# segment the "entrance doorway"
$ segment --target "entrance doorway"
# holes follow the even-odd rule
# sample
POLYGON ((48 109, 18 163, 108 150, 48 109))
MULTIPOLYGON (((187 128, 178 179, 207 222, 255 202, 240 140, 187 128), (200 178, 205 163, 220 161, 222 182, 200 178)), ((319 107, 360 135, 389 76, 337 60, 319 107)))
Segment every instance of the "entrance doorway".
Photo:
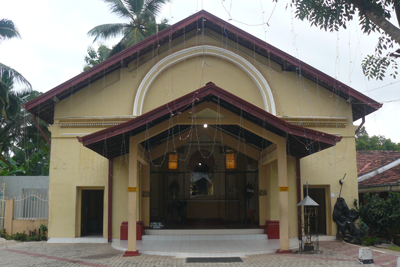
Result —
POLYGON ((103 229, 104 195, 104 190, 82 190, 81 197, 81 236, 103 236, 103 229))
POLYGON ((237 151, 215 139, 215 130, 211 130, 212 135, 202 134, 176 148, 175 151, 157 158, 152 163, 150 181, 150 229, 160 228, 169 229, 207 229, 238 228, 259 228, 259 214, 258 179, 257 160, 237 151))
POLYGON ((150 189, 150 228, 154 225, 166 229, 209 229, 232 228, 258 228, 259 209, 258 188, 258 172, 238 172, 214 172, 214 178, 212 183, 208 184, 207 180, 201 185, 202 179, 194 179, 192 172, 152 172, 151 176, 150 189))
MULTIPOLYGON (((308 191, 309 197, 310 197, 316 202, 320 205, 318 207, 317 228, 318 234, 326 235, 327 233, 326 220, 326 192, 325 188, 309 188, 308 191)), ((306 195, 306 189, 304 189, 303 194, 306 195)))

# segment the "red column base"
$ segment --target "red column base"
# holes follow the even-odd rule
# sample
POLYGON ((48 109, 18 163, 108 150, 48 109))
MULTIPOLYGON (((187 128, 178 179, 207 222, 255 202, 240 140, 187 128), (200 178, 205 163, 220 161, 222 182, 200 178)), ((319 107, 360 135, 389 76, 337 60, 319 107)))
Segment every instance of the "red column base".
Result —
POLYGON ((281 254, 289 254, 293 253, 292 250, 284 250, 278 249, 276 253, 281 254))
POLYGON ((123 254, 123 258, 124 257, 140 256, 141 255, 138 250, 134 251, 128 251, 128 250, 123 254))

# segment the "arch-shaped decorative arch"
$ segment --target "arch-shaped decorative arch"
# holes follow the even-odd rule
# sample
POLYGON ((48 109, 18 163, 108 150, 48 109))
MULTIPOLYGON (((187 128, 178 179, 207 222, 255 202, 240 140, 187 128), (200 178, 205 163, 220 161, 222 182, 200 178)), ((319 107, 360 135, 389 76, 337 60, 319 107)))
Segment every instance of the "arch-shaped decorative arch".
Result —
POLYGON ((148 90, 157 77, 163 70, 184 60, 190 58, 201 55, 209 55, 219 57, 232 63, 239 67, 242 70, 251 78, 258 88, 263 99, 264 109, 271 114, 276 115, 276 110, 272 92, 267 82, 260 72, 246 59, 228 50, 218 47, 205 45, 203 46, 197 46, 181 50, 166 57, 157 63, 146 75, 140 84, 135 97, 133 109, 133 115, 138 116, 142 114, 144 101, 148 90))

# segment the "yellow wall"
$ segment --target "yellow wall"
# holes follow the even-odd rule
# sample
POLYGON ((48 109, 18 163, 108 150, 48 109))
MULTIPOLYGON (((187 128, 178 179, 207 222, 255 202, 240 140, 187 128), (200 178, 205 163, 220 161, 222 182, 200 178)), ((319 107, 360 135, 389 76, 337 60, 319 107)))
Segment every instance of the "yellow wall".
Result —
POLYGON ((39 231, 40 226, 43 224, 47 226, 47 221, 46 219, 42 220, 36 219, 38 220, 21 220, 13 219, 12 233, 7 233, 10 235, 18 233, 22 233, 24 232, 28 235, 29 235, 29 231, 34 231, 34 230, 38 231, 35 233, 39 234, 38 229, 39 231))
MULTIPOLYGON (((301 159, 301 176, 302 185, 305 185, 307 181, 311 186, 320 185, 330 185, 330 193, 327 189, 328 199, 330 203, 330 210, 326 210, 330 217, 331 216, 336 200, 336 199, 340 192, 340 186, 339 181, 346 173, 346 176, 341 195, 345 200, 349 208, 354 208, 353 203, 354 199, 358 199, 358 191, 357 174, 355 148, 355 143, 354 138, 345 138, 334 147, 317 153, 301 159), (331 193, 336 194, 335 196, 331 197, 331 193)), ((328 231, 328 235, 336 235, 336 225, 331 226, 331 232, 328 231)), ((329 219, 328 223, 332 221, 329 219)))
MULTIPOLYGON (((80 203, 79 199, 78 188, 85 189, 92 189, 95 187, 106 188, 108 177, 108 160, 88 149, 83 147, 77 140, 76 137, 61 137, 52 136, 51 157, 50 169, 49 186, 49 237, 58 237, 73 238, 80 235, 80 229, 74 226, 80 225, 80 203)), ((108 194, 106 189, 104 192, 104 229, 107 229, 107 204, 108 194)), ((51 129, 58 126, 54 124, 51 129)))
MULTIPOLYGON (((91 83, 80 91, 63 100, 55 106, 55 123, 51 126, 52 138, 50 177, 49 237, 79 237, 79 201, 79 188, 104 187, 104 237, 107 236, 107 206, 108 193, 107 186, 108 160, 85 148, 77 141, 76 136, 94 132, 110 126, 107 122, 120 123, 133 117, 133 107, 138 87, 146 75, 153 66, 168 55, 202 43, 224 48, 221 35, 207 30, 203 40, 192 32, 173 41, 170 49, 168 45, 160 47, 158 57, 153 57, 151 52, 130 63, 128 67, 116 71, 101 79, 91 83), (79 120, 84 121, 87 125, 72 125, 79 120), (90 122, 103 124, 89 126, 90 122)), ((350 206, 353 199, 358 197, 354 137, 355 128, 352 124, 351 105, 319 85, 297 75, 293 72, 282 71, 279 65, 229 40, 227 49, 238 54, 252 64, 267 82, 272 92, 277 116, 346 117, 346 128, 316 128, 314 129, 344 136, 343 140, 335 147, 309 156, 301 160, 302 185, 307 181, 312 185, 330 185, 330 192, 335 193, 340 190, 338 181, 347 173, 342 195, 350 206)), ((143 112, 145 112, 187 93, 192 92, 210 81, 259 107, 264 109, 260 91, 253 81, 240 67, 226 60, 217 59, 211 68, 202 63, 202 57, 196 56, 172 65, 157 76, 150 87, 144 100, 143 112)), ((127 219, 127 194, 128 174, 127 155, 114 159, 113 200, 113 238, 118 238, 121 222, 127 219)), ((270 213, 260 215, 260 223, 265 224, 261 220, 269 219, 276 220, 280 218, 277 208, 277 163, 272 162, 266 166, 267 182, 262 185, 268 189, 268 194, 262 205, 269 207, 270 213)), ((295 160, 288 157, 288 164, 290 231, 290 237, 297 236, 297 225, 295 160)), ((206 55, 205 60, 210 66, 215 58, 206 55)), ((332 210, 335 200, 330 203, 332 210)), ((337 230, 333 226, 332 235, 337 230)))
MULTIPOLYGON (((203 64, 202 57, 195 57, 186 60, 169 68, 158 75, 157 79, 149 88, 144 102, 143 113, 151 110, 167 103, 194 90, 193 83, 204 84, 211 81, 218 86, 255 105, 260 107, 264 107, 260 92, 250 77, 235 65, 227 61, 221 59, 216 61, 211 68, 203 64)), ((208 56, 204 56, 205 62, 211 62, 216 58, 208 56)))

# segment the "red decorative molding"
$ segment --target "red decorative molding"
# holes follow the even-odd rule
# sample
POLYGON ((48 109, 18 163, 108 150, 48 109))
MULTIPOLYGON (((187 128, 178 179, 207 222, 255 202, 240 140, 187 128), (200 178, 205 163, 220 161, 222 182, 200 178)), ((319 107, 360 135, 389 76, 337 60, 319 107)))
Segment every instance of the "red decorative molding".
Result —
POLYGON ((292 250, 284 250, 278 249, 276 253, 281 254, 292 254, 293 253, 292 250))
POLYGON ((144 225, 142 221, 138 221, 137 223, 136 236, 136 240, 142 240, 142 235, 144 235, 145 234, 144 229, 144 225))
POLYGON ((278 239, 280 238, 279 231, 279 221, 275 220, 267 220, 265 224, 265 229, 264 233, 268 235, 268 239, 278 239))
POLYGON ((125 252, 123 256, 124 257, 140 256, 141 255, 138 250, 134 251, 127 251, 129 250, 125 251, 125 252))
POLYGON ((123 221, 120 228, 120 240, 128 240, 128 223, 127 221, 123 221))
POLYGON ((113 179, 113 161, 111 158, 109 161, 108 184, 108 242, 111 243, 112 241, 112 201, 113 197, 112 193, 113 179))

